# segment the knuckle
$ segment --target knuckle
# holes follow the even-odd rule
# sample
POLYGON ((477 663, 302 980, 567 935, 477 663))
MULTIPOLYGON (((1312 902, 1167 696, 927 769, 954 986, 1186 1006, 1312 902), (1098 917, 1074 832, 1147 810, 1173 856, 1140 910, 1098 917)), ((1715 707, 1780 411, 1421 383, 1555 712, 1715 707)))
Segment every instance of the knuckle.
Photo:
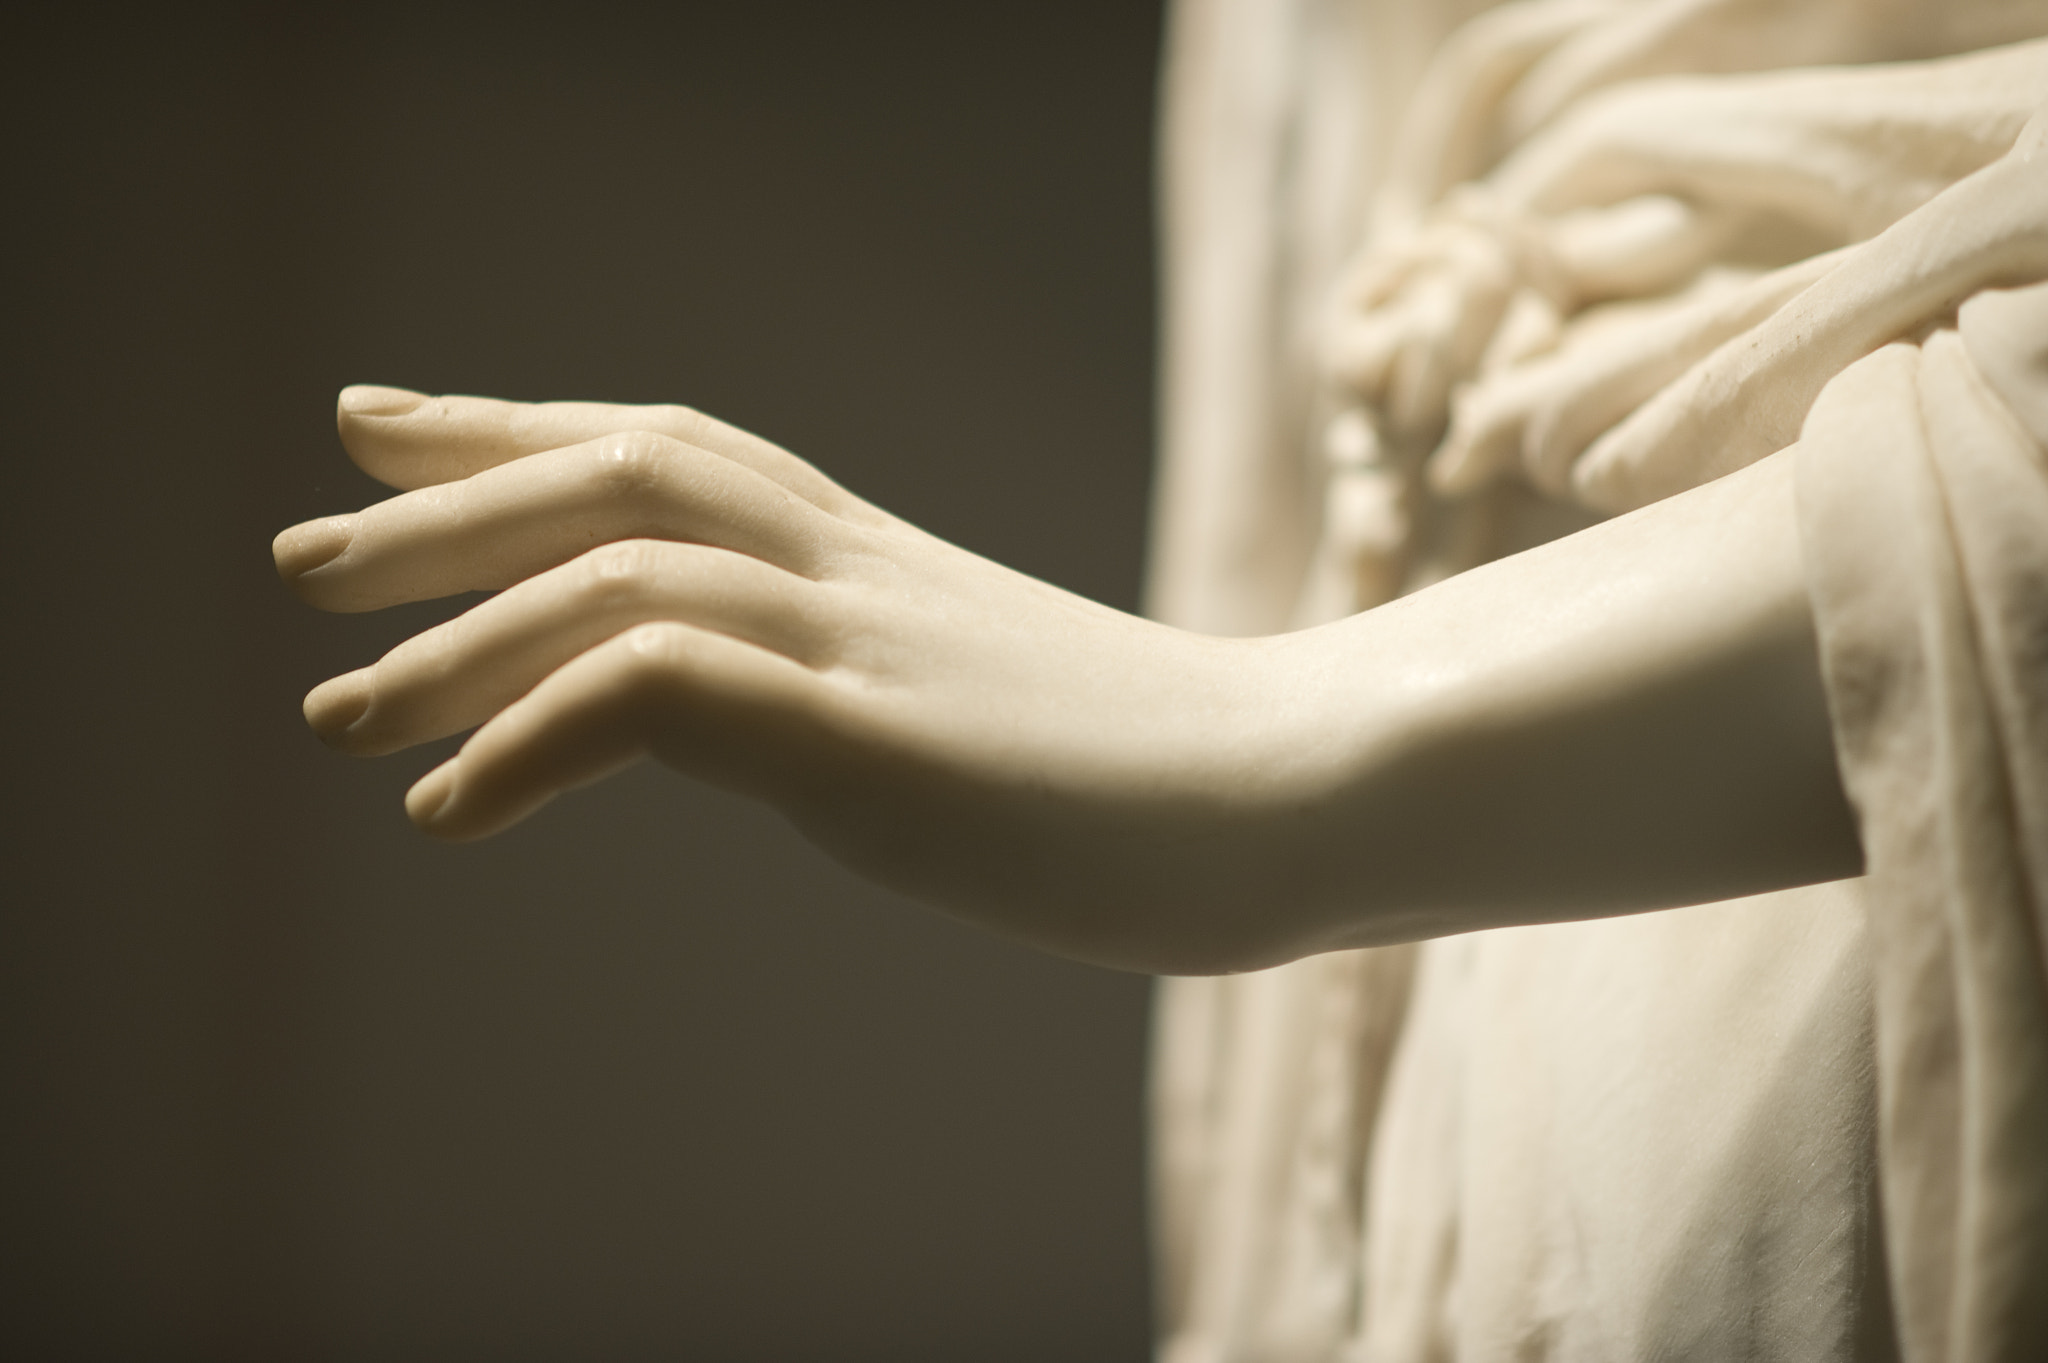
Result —
POLYGON ((628 666, 635 677, 651 678, 662 676, 680 659, 684 650, 686 630, 674 622, 657 621, 640 624, 621 636, 628 666))
POLYGON ((637 430, 614 434, 598 442, 591 455, 589 473, 602 491, 614 496, 633 498, 644 496, 659 489, 671 465, 675 446, 673 441, 655 432, 637 430))
POLYGON ((583 555, 579 563, 580 580, 578 587, 585 606, 594 610, 633 604, 643 599, 660 569, 661 545, 648 540, 634 539, 608 543, 583 555))
POLYGON ((650 622, 633 627, 620 636, 616 670, 620 699, 629 707, 656 705, 673 692, 687 657, 688 645, 687 630, 673 622, 650 622))

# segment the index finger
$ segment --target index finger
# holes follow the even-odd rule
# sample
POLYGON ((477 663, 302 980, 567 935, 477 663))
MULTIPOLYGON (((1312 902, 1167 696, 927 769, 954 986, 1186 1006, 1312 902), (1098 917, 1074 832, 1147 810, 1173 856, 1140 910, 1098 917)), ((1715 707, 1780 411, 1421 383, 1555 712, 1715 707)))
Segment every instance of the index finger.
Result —
POLYGON ((431 396, 409 390, 370 385, 344 387, 337 402, 337 428, 352 461, 373 478, 404 491, 456 481, 524 457, 626 432, 650 431, 719 455, 765 476, 822 509, 843 515, 859 501, 803 460, 765 440, 689 408, 671 404, 633 405, 575 401, 526 403, 471 396, 431 396))

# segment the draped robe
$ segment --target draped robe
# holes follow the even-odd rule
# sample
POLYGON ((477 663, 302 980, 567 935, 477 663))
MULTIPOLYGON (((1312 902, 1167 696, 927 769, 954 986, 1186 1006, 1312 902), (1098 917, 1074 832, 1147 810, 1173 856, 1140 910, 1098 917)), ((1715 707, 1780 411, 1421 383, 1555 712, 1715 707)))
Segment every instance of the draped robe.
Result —
MULTIPOLYGON (((1320 956, 1242 977, 1161 982, 1153 1088, 1161 1356, 1165 1363, 1694 1358, 1978 1360, 2035 1357, 2048 1343, 2048 525, 2048 287, 2031 254, 2007 262, 1927 314, 1768 376, 1792 426, 1765 445, 1796 445, 1800 527, 1841 765, 1866 846, 1866 877, 1716 904, 1320 956)), ((1583 523, 1587 500, 1507 480, 1478 499, 1433 499, 1410 464, 1353 484, 1337 437, 1357 401, 1328 375, 1323 322, 1347 260, 1417 193, 1411 148, 1431 61, 1486 4, 1406 0, 1183 0, 1172 21, 1163 147, 1166 283, 1165 435, 1152 566, 1153 613, 1184 628, 1253 635, 1313 622, 1583 523), (1354 504, 1389 487, 1405 499, 1394 532, 1354 504)), ((1512 7, 1531 48, 1652 7, 1707 24, 1739 3, 1552 3, 1512 7)), ((2048 31, 2042 5, 1985 4, 1944 10, 1983 21, 1934 55, 2048 31)), ((1672 51, 1709 53, 1717 71, 1828 61, 1827 45, 1748 54, 1688 32, 1672 51)), ((1822 308, 1824 259, 1770 306, 1822 308)), ((1464 77, 1510 90, 1529 64, 1464 77)), ((1921 52, 1857 52, 1840 61, 1927 59, 1921 52)), ((1483 156, 1438 178, 1467 179, 1494 164, 1483 156)), ((1882 233, 1882 220, 1851 231, 1845 251, 1882 233)))

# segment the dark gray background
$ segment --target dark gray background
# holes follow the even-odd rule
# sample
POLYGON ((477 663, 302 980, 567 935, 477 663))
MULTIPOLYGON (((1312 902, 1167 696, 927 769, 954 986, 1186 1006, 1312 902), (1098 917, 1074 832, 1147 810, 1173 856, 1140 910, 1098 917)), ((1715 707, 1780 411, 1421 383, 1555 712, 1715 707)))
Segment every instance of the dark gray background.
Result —
POLYGON ((530 12, 444 6, 132 15, 75 5, 5 41, 5 655, 4 1178, 0 1184, 0 1351, 11 1357, 274 1359, 1139 1360, 1147 1347, 1140 1104, 1147 982, 1047 959, 942 920, 842 874, 765 813, 647 768, 562 802, 497 842, 447 849, 411 832, 399 797, 442 750, 358 764, 323 751, 297 716, 307 687, 373 656, 447 608, 343 620, 297 608, 268 566, 275 529, 379 496, 332 439, 333 391, 351 380, 510 396, 687 401, 781 441, 880 504, 993 557, 1124 608, 1136 601, 1150 435, 1150 128, 1160 23, 1155 0, 1036 0, 1029 4, 761 4, 530 12))

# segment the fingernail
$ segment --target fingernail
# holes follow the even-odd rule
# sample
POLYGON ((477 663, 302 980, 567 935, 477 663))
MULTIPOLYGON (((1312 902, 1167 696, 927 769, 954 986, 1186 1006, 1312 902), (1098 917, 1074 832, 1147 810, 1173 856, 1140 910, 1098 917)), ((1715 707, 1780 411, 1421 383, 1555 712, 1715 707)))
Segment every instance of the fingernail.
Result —
POLYGON ((303 702, 303 712, 308 724, 323 741, 335 744, 367 710, 373 694, 371 669, 365 668, 328 680, 310 691, 303 702))
POLYGON ((288 580, 305 574, 335 559, 350 545, 353 535, 353 517, 337 516, 292 527, 278 535, 273 542, 273 554, 280 575, 288 580))
POLYGON ((414 824, 423 829, 431 830, 451 801, 456 782, 457 757, 428 773, 409 790, 405 798, 406 812, 414 824))
POLYGON ((338 399, 338 409, 341 414, 362 417, 395 417, 411 413, 426 400, 425 395, 411 390, 373 385, 352 385, 342 390, 338 399))

